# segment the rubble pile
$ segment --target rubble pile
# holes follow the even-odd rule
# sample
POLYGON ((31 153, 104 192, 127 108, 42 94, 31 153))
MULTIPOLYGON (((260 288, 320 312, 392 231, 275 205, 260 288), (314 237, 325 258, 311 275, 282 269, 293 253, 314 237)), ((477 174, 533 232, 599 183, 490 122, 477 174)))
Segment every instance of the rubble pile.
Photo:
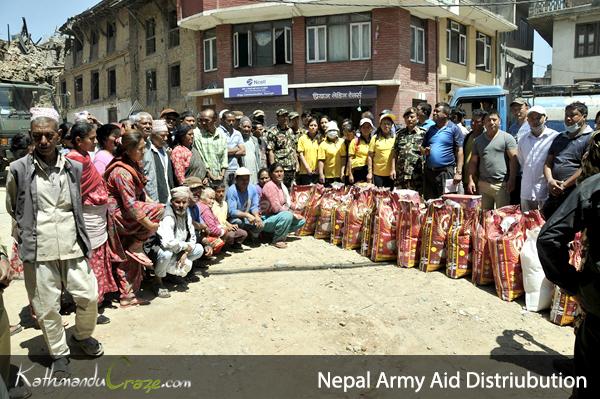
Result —
POLYGON ((20 34, 15 37, 9 42, 4 40, 0 40, 0 80, 19 81, 25 81, 34 83, 47 83, 54 86, 58 78, 64 67, 65 41, 65 37, 58 32, 42 43, 37 44, 33 42, 24 23, 23 29, 20 34))

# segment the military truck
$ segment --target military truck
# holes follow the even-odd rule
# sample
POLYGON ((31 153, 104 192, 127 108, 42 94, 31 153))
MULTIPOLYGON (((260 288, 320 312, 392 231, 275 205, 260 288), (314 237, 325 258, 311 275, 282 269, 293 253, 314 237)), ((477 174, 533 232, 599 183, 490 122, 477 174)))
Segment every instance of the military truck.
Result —
POLYGON ((10 150, 10 143, 12 138, 19 132, 28 132, 30 127, 30 108, 36 106, 54 106, 53 88, 49 85, 41 85, 29 82, 0 80, 0 180, 4 180, 6 166, 13 160, 13 156, 10 150))

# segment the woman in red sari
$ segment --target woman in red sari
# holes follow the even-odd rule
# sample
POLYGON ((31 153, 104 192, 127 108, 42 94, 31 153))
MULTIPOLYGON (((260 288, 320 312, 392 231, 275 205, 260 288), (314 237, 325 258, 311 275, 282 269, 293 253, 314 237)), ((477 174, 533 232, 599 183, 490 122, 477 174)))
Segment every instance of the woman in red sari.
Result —
MULTIPOLYGON (((81 198, 83 206, 83 216, 93 252, 89 260, 89 264, 96 277, 98 285, 98 304, 102 305, 106 293, 117 292, 117 286, 112 273, 112 258, 110 249, 108 244, 107 225, 108 194, 105 182, 92 162, 89 152, 94 150, 96 143, 96 130, 93 124, 81 122, 74 125, 71 130, 71 139, 73 148, 65 157, 79 162, 83 165, 81 181, 81 198)), ((98 317, 98 324, 105 324, 111 321, 101 313, 98 317)))
POLYGON ((115 157, 107 167, 105 174, 109 196, 108 201, 109 212, 112 216, 109 221, 108 232, 111 249, 121 259, 115 266, 115 274, 120 294, 120 301, 121 307, 127 307, 149 303, 135 296, 142 281, 142 266, 151 267, 152 263, 143 251, 143 242, 156 232, 164 211, 164 205, 153 202, 146 202, 146 196, 144 190, 146 179, 140 165, 144 155, 145 143, 142 134, 138 131, 132 130, 123 135, 115 157))

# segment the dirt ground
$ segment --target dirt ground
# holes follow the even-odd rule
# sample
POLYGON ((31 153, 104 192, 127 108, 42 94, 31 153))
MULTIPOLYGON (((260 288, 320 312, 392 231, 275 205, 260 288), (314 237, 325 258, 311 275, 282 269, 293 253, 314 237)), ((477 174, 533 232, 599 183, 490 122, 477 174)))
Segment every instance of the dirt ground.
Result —
MULTIPOLYGON (((207 272, 199 275, 201 281, 173 287, 172 298, 159 300, 148 290, 142 295, 153 302, 148 306, 125 309, 106 309, 105 314, 112 319, 110 324, 98 326, 94 335, 103 343, 106 354, 480 354, 518 354, 541 353, 571 355, 574 341, 573 328, 556 326, 548 321, 548 313, 537 314, 523 311, 524 300, 508 303, 500 300, 492 287, 475 287, 468 279, 453 280, 438 272, 427 274, 415 269, 402 269, 390 264, 375 264, 353 251, 346 251, 311 237, 293 238, 287 250, 280 250, 267 245, 232 254, 211 265, 207 272)), ((46 354, 40 331, 30 327, 12 337, 12 354, 46 354)), ((12 324, 20 320, 20 315, 26 316, 27 299, 23 281, 14 281, 4 294, 4 301, 12 324)), ((1 242, 9 243, 10 221, 2 205, 0 212, 1 242)), ((74 324, 74 315, 65 316, 71 329, 74 324)), ((4 188, 0 192, 0 203, 4 204, 4 188)))

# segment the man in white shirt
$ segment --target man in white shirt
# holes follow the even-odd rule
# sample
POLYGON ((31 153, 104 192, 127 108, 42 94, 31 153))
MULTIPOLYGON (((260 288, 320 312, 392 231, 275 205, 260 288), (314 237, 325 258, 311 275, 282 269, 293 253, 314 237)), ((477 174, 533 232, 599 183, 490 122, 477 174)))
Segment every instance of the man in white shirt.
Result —
POLYGON ((530 127, 530 131, 519 138, 518 145, 518 159, 522 169, 521 192, 521 210, 526 211, 537 209, 541 209, 548 196, 548 185, 544 173, 544 166, 549 148, 558 132, 546 127, 545 123, 547 119, 547 115, 545 109, 541 106, 537 105, 530 108, 527 114, 527 121, 530 127))

